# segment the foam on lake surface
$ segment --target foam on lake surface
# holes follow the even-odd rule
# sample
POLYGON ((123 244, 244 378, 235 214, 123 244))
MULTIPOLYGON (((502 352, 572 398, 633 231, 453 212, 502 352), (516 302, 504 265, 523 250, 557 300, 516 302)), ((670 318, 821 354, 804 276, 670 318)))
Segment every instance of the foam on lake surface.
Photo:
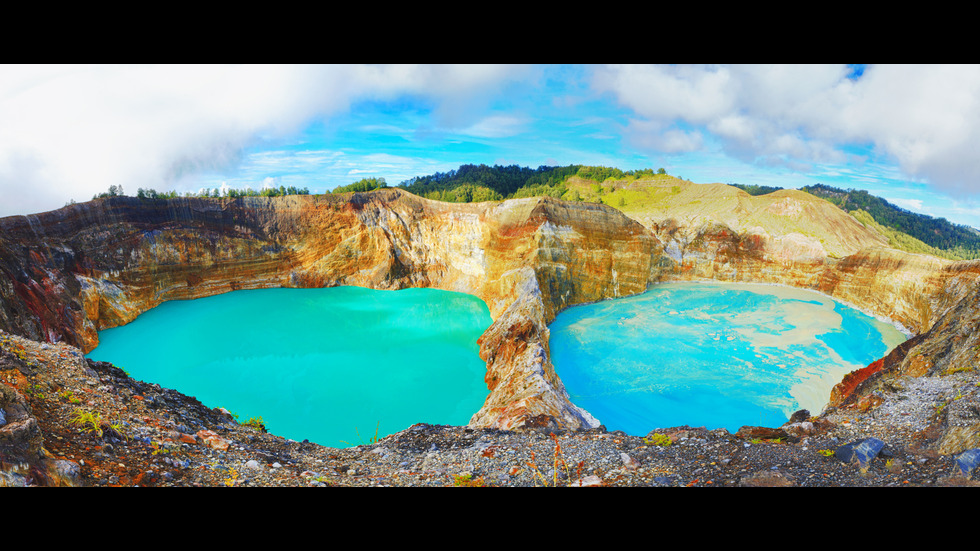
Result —
POLYGON ((477 340, 492 322, 487 304, 472 295, 432 289, 377 290, 355 287, 334 287, 318 289, 272 289, 239 291, 188 301, 169 301, 141 315, 131 324, 99 332, 100 344, 88 356, 94 360, 107 361, 125 369, 132 377, 176 390, 199 399, 208 407, 223 407, 239 415, 239 423, 261 415, 270 433, 339 448, 368 442, 376 433, 382 437, 418 423, 465 425, 482 406, 488 392, 484 379, 487 365, 479 358, 477 340))
POLYGON ((865 367, 907 339, 896 327, 818 293, 782 286, 709 282, 687 282, 656 285, 640 295, 573 307, 559 314, 551 325, 550 350, 556 371, 574 403, 587 410, 610 430, 622 430, 630 434, 645 435, 652 429, 683 425, 725 428, 733 432, 743 425, 780 427, 799 408, 818 414, 827 403, 832 387, 851 371, 865 367))

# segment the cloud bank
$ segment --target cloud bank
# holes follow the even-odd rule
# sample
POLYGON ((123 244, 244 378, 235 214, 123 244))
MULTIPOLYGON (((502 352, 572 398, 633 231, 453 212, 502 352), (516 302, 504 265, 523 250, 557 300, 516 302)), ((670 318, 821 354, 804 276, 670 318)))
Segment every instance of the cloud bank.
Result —
POLYGON ((229 169, 241 160, 243 149, 260 140, 287 136, 314 121, 348 110, 356 101, 412 95, 427 98, 435 105, 434 116, 443 127, 472 127, 478 122, 474 115, 509 81, 528 77, 527 66, 363 66, 355 65, 321 66, 268 65, 252 66, 12 66, 0 67, 0 198, 0 216, 56 209, 71 199, 83 201, 117 184, 133 195, 138 188, 171 189, 176 182, 201 171, 229 169))
POLYGON ((976 194, 980 189, 980 66, 888 65, 866 67, 859 76, 850 67, 843 65, 741 65, 733 66, 607 66, 594 69, 592 84, 596 91, 609 94, 634 114, 625 135, 638 147, 653 151, 672 153, 702 150, 715 141, 727 155, 756 164, 843 163, 853 160, 849 147, 870 148, 874 154, 897 164, 908 178, 926 180, 942 191, 956 195, 976 194))
MULTIPOLYGON (((224 171, 241 166, 245 148, 290 136, 318 120, 329 126, 332 118, 356 108, 359 102, 409 99, 414 106, 424 105, 424 118, 415 123, 414 133, 435 132, 502 144, 518 135, 531 140, 542 156, 558 158, 569 150, 599 152, 616 135, 636 152, 683 155, 692 152, 717 152, 753 165, 803 171, 815 165, 856 165, 866 157, 898 166, 904 178, 921 180, 946 193, 963 196, 980 193, 980 66, 869 66, 858 72, 845 65, 636 66, 358 65, 312 66, 0 66, 0 217, 59 208, 70 199, 84 201, 116 184, 132 194, 140 187, 167 190, 203 171, 224 171), (567 143, 562 138, 540 139, 542 125, 575 133, 579 121, 610 119, 610 124, 580 136, 594 141, 567 143), (604 106, 616 105, 616 120, 604 106)), ((392 119, 376 123, 405 128, 406 141, 414 131, 393 106, 392 119)), ((326 154, 339 155, 341 143, 328 152, 308 152, 307 162, 326 154)), ((258 166, 262 156, 251 155, 251 166, 258 166)), ((364 152, 400 155, 401 150, 364 152)), ((589 162, 576 157, 562 162, 589 162)))

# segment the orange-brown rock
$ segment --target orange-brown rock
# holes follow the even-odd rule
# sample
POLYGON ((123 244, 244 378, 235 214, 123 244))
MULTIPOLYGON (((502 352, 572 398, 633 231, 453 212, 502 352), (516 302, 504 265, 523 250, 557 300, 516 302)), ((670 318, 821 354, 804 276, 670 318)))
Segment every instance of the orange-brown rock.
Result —
POLYGON ((551 415, 560 426, 591 426, 594 420, 569 403, 547 353, 547 324, 567 305, 641 292, 660 272, 652 267, 659 259, 658 242, 641 225, 611 208, 589 204, 570 204, 549 198, 520 199, 501 203, 451 204, 422 199, 395 188, 368 193, 270 198, 142 200, 122 197, 94 201, 36 215, 0 219, 0 327, 38 340, 67 341, 89 351, 97 344, 99 330, 126 323, 166 300, 189 299, 247 288, 355 285, 376 288, 432 287, 475 294, 487 303, 495 322, 481 340, 481 354, 488 361, 489 398, 474 422, 485 425, 518 426, 528 417, 551 415))
MULTIPOLYGON (((687 279, 713 279, 786 284, 824 292, 922 334, 945 322, 951 311, 975 294, 979 263, 956 263, 887 249, 848 220, 837 217, 814 237, 765 221, 815 215, 804 197, 792 193, 760 206, 736 196, 744 212, 766 212, 749 227, 733 227, 724 220, 639 222, 604 204, 533 198, 473 204, 453 204, 426 200, 395 188, 366 193, 270 198, 189 198, 150 200, 122 197, 92 201, 41 214, 0 219, 0 328, 39 340, 66 341, 88 351, 97 344, 99 330, 123 324, 166 300, 196 298, 238 289, 351 285, 387 289, 430 287, 470 293, 486 301, 494 321, 479 340, 481 358, 487 362, 488 399, 469 424, 510 429, 528 424, 566 428, 595 427, 599 421, 571 403, 550 358, 548 325, 558 312, 572 305, 643 292, 653 282, 687 279), (873 247, 854 250, 862 242, 873 247)), ((961 335, 962 347, 975 340, 961 335)))
POLYGON ((830 407, 838 407, 852 404, 863 395, 861 391, 870 387, 880 373, 894 371, 906 357, 909 351, 922 340, 922 335, 917 335, 898 345, 884 357, 873 362, 864 368, 856 370, 848 374, 832 389, 828 405, 830 407))

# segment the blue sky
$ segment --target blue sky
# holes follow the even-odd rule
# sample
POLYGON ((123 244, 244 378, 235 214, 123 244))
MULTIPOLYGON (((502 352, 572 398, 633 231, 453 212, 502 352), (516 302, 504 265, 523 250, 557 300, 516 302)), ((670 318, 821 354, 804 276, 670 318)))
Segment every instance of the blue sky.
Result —
POLYGON ((467 163, 538 165, 597 164, 625 169, 660 168, 698 183, 743 183, 793 188, 814 183, 867 190, 908 209, 980 228, 980 66, 735 65, 731 66, 482 65, 300 66, 0 66, 0 217, 60 208, 69 200, 83 201, 115 184, 134 195, 138 187, 195 192, 202 187, 292 185, 320 192, 369 176, 384 177, 391 186, 411 177, 450 170, 467 163))

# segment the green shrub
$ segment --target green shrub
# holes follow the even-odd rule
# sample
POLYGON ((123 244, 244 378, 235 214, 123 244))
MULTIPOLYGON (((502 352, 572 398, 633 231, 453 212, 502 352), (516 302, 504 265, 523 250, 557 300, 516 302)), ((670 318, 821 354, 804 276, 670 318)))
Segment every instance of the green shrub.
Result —
POLYGON ((653 445, 657 446, 666 447, 670 446, 672 442, 668 436, 658 433, 654 433, 648 437, 643 438, 644 443, 648 445, 653 445))

